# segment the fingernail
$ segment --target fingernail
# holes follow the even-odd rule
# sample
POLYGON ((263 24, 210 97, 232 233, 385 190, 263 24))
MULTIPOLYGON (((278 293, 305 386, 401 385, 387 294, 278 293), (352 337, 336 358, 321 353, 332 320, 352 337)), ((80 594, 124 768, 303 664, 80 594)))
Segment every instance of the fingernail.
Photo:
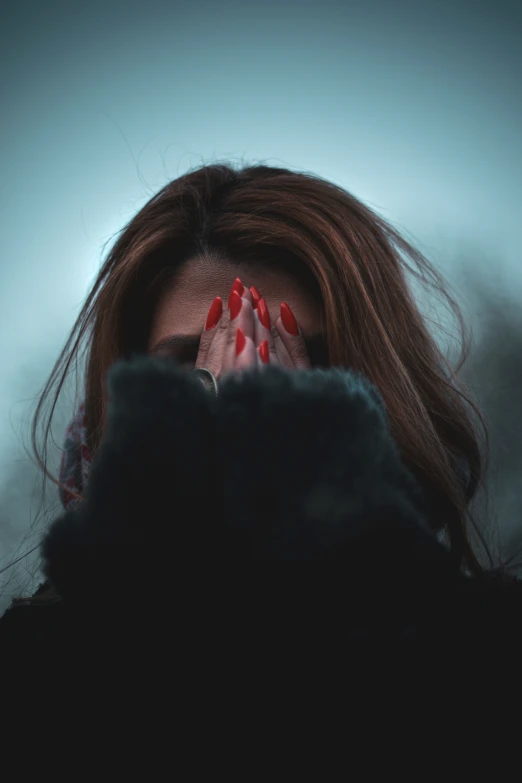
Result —
POLYGON ((229 301, 230 315, 230 319, 233 320, 237 317, 241 309, 242 305, 242 299, 240 295, 237 291, 232 291, 229 301))
POLYGON ((232 285, 229 297, 228 306, 230 309, 230 304, 232 295, 235 291, 236 292, 238 293, 241 298, 242 295, 244 290, 244 286, 239 278, 236 278, 233 284, 232 285))
POLYGON ((280 309, 280 313, 283 325, 286 331, 290 334, 294 336, 299 336, 299 331, 297 323, 295 318, 290 308, 287 303, 283 302, 280 309))
POLYGON ((258 308, 259 319, 261 323, 266 329, 270 330, 271 327, 270 322, 270 318, 265 299, 260 297, 258 304, 258 308))
POLYGON ((246 339, 244 334, 241 328, 238 328, 236 336, 236 357, 240 355, 244 349, 246 344, 246 339))
POLYGON ((257 309, 258 303, 261 297, 256 287, 252 286, 250 289, 253 301, 253 309, 257 309))
POLYGON ((210 330, 214 328, 218 323, 222 315, 222 301, 220 297, 216 297, 213 302, 209 310, 205 326, 205 330, 210 330))
POLYGON ((264 364, 269 364, 269 350, 268 341, 264 340, 261 344, 258 349, 261 360, 264 364))

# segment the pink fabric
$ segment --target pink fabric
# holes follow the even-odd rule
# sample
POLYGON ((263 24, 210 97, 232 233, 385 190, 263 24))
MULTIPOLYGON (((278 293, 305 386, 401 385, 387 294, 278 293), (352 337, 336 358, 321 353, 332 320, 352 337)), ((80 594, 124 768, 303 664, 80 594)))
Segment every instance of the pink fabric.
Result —
POLYGON ((85 401, 80 404, 77 412, 66 430, 64 448, 62 456, 59 476, 61 484, 65 485, 66 489, 59 487, 59 493, 62 504, 67 511, 72 508, 81 500, 73 495, 71 491, 83 494, 86 487, 92 458, 86 443, 86 430, 85 401))

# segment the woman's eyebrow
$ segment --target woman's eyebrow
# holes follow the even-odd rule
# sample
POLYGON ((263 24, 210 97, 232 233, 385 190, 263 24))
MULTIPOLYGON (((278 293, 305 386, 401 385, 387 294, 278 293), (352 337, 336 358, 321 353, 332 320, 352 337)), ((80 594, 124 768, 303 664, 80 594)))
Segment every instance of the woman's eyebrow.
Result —
POLYGON ((190 335, 172 334, 162 339, 152 348, 151 353, 155 353, 161 350, 169 349, 170 350, 181 350, 188 351, 192 350, 197 351, 200 341, 200 335, 194 336, 190 335))
MULTIPOLYGON (((193 352, 197 352, 200 341, 200 335, 192 335, 172 334, 162 339, 152 348, 151 353, 156 353, 162 350, 193 352)), ((304 341, 309 351, 320 346, 324 346, 324 336, 321 332, 317 334, 309 337, 305 337, 304 341)))

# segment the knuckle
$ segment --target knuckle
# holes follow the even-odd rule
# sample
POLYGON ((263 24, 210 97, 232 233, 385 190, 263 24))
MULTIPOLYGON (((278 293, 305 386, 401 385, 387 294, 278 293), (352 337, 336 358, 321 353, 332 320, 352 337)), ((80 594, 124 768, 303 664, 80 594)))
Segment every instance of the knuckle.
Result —
POLYGON ((198 349, 199 353, 209 349, 213 339, 213 331, 208 331, 210 332, 205 331, 201 336, 198 349))
POLYGON ((226 338, 228 347, 229 345, 235 344, 237 332, 237 327, 232 327, 228 332, 226 338))
POLYGON ((230 322, 229 321, 226 317, 222 316, 215 331, 221 333, 225 332, 228 328, 230 322))
POLYGON ((308 353, 305 343, 300 338, 291 346, 290 351, 291 355, 295 358, 301 360, 309 360, 308 353))

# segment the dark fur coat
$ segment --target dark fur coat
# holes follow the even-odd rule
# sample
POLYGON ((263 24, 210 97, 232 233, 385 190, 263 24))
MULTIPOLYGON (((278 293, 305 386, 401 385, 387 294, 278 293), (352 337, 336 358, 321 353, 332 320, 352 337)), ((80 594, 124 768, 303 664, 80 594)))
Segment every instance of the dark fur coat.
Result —
POLYGON ((367 649, 427 645, 431 650, 519 643, 521 594, 519 586, 486 587, 461 574, 450 554, 431 531, 443 522, 444 510, 406 467, 389 431, 386 412, 376 389, 358 374, 335 369, 288 373, 276 368, 225 378, 216 399, 197 380, 170 361, 139 357, 117 364, 109 374, 109 408, 107 433, 92 467, 84 503, 55 520, 42 544, 45 577, 63 598, 50 606, 15 606, 0 621, 0 650, 15 657, 28 650, 55 660, 85 654, 122 655, 135 668, 153 662, 160 672, 168 656, 185 656, 186 666, 219 649, 227 660, 246 661, 248 645, 260 655, 274 649, 328 650, 342 656, 367 649))

